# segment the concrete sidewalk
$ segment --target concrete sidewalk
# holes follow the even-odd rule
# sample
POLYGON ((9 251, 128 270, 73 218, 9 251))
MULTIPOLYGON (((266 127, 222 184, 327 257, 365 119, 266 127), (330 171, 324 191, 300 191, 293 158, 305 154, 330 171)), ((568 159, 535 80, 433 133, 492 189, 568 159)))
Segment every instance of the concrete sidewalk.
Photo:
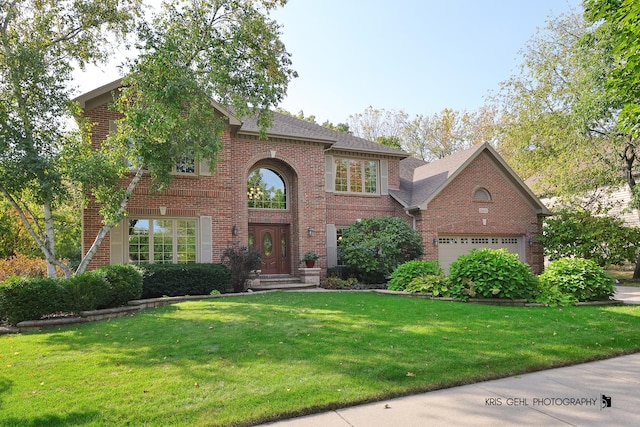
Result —
POLYGON ((267 424, 273 427, 367 427, 484 426, 622 426, 636 427, 640 425, 640 353, 611 359, 533 373, 378 402, 267 424), (611 407, 606 406, 609 400, 611 407))
MULTIPOLYGON (((263 425, 274 427, 388 427, 461 426, 579 426, 583 427, 600 426, 640 426, 640 353, 606 360, 553 369, 394 399, 340 409, 324 413, 281 421, 263 425)), ((628 287, 617 287, 616 298, 632 304, 640 304, 640 288, 628 287)))

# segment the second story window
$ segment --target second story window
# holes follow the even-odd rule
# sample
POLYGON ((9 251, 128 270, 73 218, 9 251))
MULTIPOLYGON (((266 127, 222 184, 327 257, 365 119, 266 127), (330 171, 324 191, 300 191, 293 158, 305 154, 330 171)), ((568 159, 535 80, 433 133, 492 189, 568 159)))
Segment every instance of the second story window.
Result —
POLYGON ((247 183, 247 196, 249 208, 275 209, 287 209, 287 193, 284 179, 275 171, 271 169, 261 168, 255 170, 250 173, 247 183))
POLYGON ((370 160, 359 160, 339 158, 335 160, 335 190, 339 192, 363 193, 370 194, 378 194, 378 162, 370 160))
POLYGON ((183 174, 196 174, 196 164, 194 155, 192 151, 187 151, 189 152, 185 152, 178 162, 176 164, 175 168, 175 172, 183 174))

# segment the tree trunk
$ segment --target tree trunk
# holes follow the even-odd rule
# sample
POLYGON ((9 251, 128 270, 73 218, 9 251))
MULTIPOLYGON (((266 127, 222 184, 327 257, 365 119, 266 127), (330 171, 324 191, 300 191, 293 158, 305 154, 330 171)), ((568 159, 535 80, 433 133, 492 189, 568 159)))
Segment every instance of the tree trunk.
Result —
MULTIPOLYGON (((106 224, 101 228, 88 251, 83 257, 76 271, 76 274, 80 274, 86 271, 90 262, 102 243, 108 232, 118 223, 116 221, 112 223, 106 224)), ((143 175, 143 165, 137 169, 136 175, 132 179, 127 188, 125 194, 115 215, 115 218, 120 219, 124 216, 129 199, 135 188, 143 175)))
POLYGON ((51 278, 57 277, 56 265, 54 264, 55 258, 55 234, 53 217, 50 204, 45 202, 42 206, 44 216, 45 230, 45 234, 44 245, 46 249, 44 252, 46 261, 47 271, 47 276, 51 278))

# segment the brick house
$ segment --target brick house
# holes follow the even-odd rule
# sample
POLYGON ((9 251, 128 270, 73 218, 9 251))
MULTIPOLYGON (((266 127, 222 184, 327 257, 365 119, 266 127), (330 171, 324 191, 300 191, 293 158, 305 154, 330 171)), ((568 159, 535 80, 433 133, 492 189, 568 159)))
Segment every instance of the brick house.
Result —
MULTIPOLYGON (((224 147, 215 171, 210 171, 206 164, 187 163, 176 167, 174 179, 168 189, 159 194, 149 194, 149 177, 144 177, 130 199, 127 217, 109 233, 93 260, 91 267, 115 263, 168 262, 219 262, 223 249, 234 244, 250 244, 261 249, 263 258, 262 275, 299 275, 306 273, 299 262, 305 252, 314 251, 320 255, 319 270, 339 264, 337 249, 342 229, 362 218, 394 215, 403 218, 423 234, 426 258, 440 260, 446 268, 458 255, 476 247, 505 247, 516 253, 538 273, 543 267, 542 249, 532 237, 540 230, 541 218, 550 213, 491 146, 481 145, 429 164, 410 157, 404 152, 275 112, 267 140, 260 140, 256 120, 242 120, 220 105, 218 111, 228 118, 229 126, 223 135, 224 147)), ((118 116, 108 108, 121 81, 116 81, 76 98, 94 125, 92 137, 95 146, 105 139, 118 116)), ((90 203, 83 212, 83 252, 88 249, 101 225, 97 206, 90 203)))

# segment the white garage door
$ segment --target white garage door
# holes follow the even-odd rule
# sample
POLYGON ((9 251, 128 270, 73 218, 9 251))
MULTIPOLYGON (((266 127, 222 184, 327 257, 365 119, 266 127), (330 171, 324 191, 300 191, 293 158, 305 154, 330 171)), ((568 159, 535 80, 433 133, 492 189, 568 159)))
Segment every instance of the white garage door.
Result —
POLYGON ((443 269, 448 273, 449 266, 460 256, 468 253, 473 249, 488 248, 495 249, 506 248, 509 252, 514 253, 519 255, 521 261, 525 261, 524 240, 524 236, 510 236, 504 237, 488 236, 477 236, 470 235, 466 236, 442 236, 438 238, 439 261, 443 269))

